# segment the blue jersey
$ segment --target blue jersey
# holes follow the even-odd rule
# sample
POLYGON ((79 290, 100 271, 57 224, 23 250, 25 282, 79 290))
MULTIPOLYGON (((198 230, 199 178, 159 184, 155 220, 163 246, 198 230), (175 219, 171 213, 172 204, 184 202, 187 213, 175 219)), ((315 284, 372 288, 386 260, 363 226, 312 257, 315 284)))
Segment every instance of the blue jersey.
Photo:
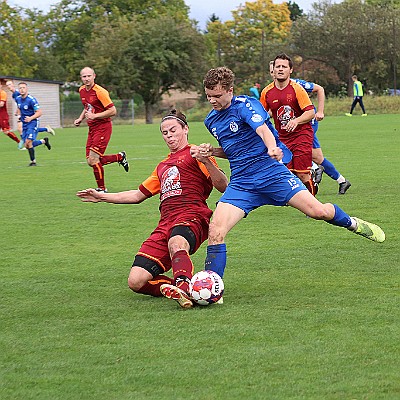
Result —
POLYGON ((245 95, 233 97, 231 105, 227 109, 219 111, 213 110, 209 113, 204 122, 210 133, 215 137, 225 153, 230 164, 231 174, 228 187, 220 199, 221 202, 229 203, 243 210, 246 215, 251 211, 265 204, 280 205, 286 204, 294 194, 301 190, 307 190, 300 180, 289 171, 286 166, 268 155, 268 151, 261 137, 256 133, 256 129, 266 123, 277 140, 277 146, 288 149, 277 138, 277 133, 270 120, 269 115, 259 101, 245 95))
POLYGON ((28 94, 24 99, 21 95, 20 95, 16 97, 16 102, 19 109, 20 110, 21 120, 25 126, 26 125, 31 124, 32 126, 37 124, 38 119, 36 119, 30 122, 25 122, 25 117, 29 117, 35 114, 35 113, 40 107, 38 101, 32 96, 28 94))
POLYGON ((225 153, 230 163, 231 177, 245 172, 247 174, 256 171, 260 168, 260 164, 264 164, 278 163, 268 155, 268 150, 260 136, 256 133, 256 129, 266 123, 274 135, 278 146, 283 150, 285 155, 289 160, 284 162, 289 162, 291 157, 291 153, 283 143, 281 143, 278 137, 278 133, 271 123, 269 115, 259 101, 253 98, 244 95, 233 97, 231 105, 227 109, 219 111, 213 110, 209 113, 204 122, 206 127, 217 140, 225 153))
POLYGON ((20 94, 18 90, 15 90, 12 94, 12 98, 13 98, 16 103, 18 101, 16 100, 17 98, 20 94))

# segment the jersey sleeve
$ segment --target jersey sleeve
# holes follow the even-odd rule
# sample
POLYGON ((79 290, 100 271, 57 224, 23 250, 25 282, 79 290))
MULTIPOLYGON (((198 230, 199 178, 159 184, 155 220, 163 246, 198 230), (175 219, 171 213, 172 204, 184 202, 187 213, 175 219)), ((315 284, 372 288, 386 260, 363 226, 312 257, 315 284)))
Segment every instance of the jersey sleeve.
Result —
POLYGON ((302 111, 314 110, 314 106, 311 101, 306 91, 302 86, 297 83, 292 81, 292 86, 294 89, 298 103, 302 111))
MULTIPOLYGON (((240 109, 240 115, 243 120, 255 131, 262 125, 270 119, 269 115, 265 109, 262 105, 261 102, 253 98, 245 98, 243 105, 240 109)), ((241 100, 240 97, 236 98, 241 100)))
POLYGON ((114 105, 109 95, 109 92, 105 89, 97 85, 96 85, 92 88, 95 90, 97 97, 102 104, 105 109, 108 109, 114 106, 114 105))
POLYGON ((0 101, 2 101, 6 102, 7 98, 7 95, 5 91, 1 90, 0 91, 0 101))
POLYGON ((297 83, 303 87, 305 89, 307 93, 312 93, 314 89, 314 85, 316 85, 312 82, 310 82, 300 79, 293 79, 293 81, 297 83))
POLYGON ((265 110, 269 111, 269 108, 266 99, 266 95, 269 90, 274 86, 272 82, 263 89, 260 96, 260 101, 263 106, 265 109, 265 110))
POLYGON ((145 195, 149 197, 153 196, 160 192, 161 185, 157 174, 157 168, 155 168, 151 175, 139 186, 139 190, 145 195))
MULTIPOLYGON (((197 162, 201 171, 202 171, 204 175, 208 178, 210 177, 210 174, 205 165, 201 162, 197 160, 197 162)), ((214 157, 209 157, 209 159, 218 169, 219 167, 214 157)))

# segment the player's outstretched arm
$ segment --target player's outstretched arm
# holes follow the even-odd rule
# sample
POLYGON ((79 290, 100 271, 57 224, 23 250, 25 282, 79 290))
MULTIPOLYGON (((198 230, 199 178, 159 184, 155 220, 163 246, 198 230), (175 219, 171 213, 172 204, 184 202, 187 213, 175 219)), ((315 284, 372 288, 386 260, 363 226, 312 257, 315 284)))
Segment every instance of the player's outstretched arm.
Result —
POLYGON ((94 189, 90 188, 91 189, 87 189, 79 191, 76 194, 82 201, 87 202, 93 202, 95 203, 100 202, 104 202, 118 204, 137 204, 142 202, 148 198, 139 190, 133 190, 114 193, 102 193, 98 192, 94 189))

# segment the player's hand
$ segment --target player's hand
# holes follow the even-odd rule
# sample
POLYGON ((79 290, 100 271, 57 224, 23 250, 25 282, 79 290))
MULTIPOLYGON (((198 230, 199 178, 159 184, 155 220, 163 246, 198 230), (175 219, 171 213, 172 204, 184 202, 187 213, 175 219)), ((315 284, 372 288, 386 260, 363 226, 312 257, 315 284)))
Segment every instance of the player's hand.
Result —
POLYGON ((80 126, 80 125, 82 121, 83 120, 77 119, 74 121, 74 125, 76 126, 80 126))
POLYGON ((297 128, 298 124, 297 118, 294 118, 296 119, 289 120, 285 127, 285 128, 288 132, 292 132, 297 128))
POLYGON ((31 122, 32 118, 28 116, 27 115, 24 119, 24 122, 31 122))
POLYGON ((275 159, 278 161, 280 161, 283 157, 283 152, 281 148, 277 147, 273 147, 269 149, 268 148, 268 153, 270 157, 275 159))
POLYGON ((319 121, 323 120, 324 118, 324 113, 322 112, 316 112, 315 117, 316 120, 319 121))
POLYGON ((96 119, 96 114, 92 112, 88 111, 86 111, 85 114, 85 118, 88 120, 92 120, 96 119))
POLYGON ((190 151, 191 156, 194 158, 195 158, 201 162, 205 162, 207 161, 209 156, 207 154, 206 150, 200 146, 191 146, 190 151))
POLYGON ((82 201, 87 202, 99 202, 102 194, 96 191, 95 189, 90 188, 88 189, 82 190, 77 192, 76 195, 81 198, 82 201))

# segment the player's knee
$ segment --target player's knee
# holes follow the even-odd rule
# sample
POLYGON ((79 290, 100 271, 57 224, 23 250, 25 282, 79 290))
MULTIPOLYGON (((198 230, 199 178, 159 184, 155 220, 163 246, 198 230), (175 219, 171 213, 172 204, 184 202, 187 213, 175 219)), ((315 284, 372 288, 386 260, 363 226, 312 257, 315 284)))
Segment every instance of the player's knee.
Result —
POLYGON ((91 167, 93 167, 98 161, 99 160, 93 157, 88 157, 87 160, 87 164, 91 167))
POLYGON ((128 280, 128 286, 132 291, 137 292, 142 288, 145 283, 144 281, 144 283, 140 280, 138 279, 134 276, 129 275, 128 280))

